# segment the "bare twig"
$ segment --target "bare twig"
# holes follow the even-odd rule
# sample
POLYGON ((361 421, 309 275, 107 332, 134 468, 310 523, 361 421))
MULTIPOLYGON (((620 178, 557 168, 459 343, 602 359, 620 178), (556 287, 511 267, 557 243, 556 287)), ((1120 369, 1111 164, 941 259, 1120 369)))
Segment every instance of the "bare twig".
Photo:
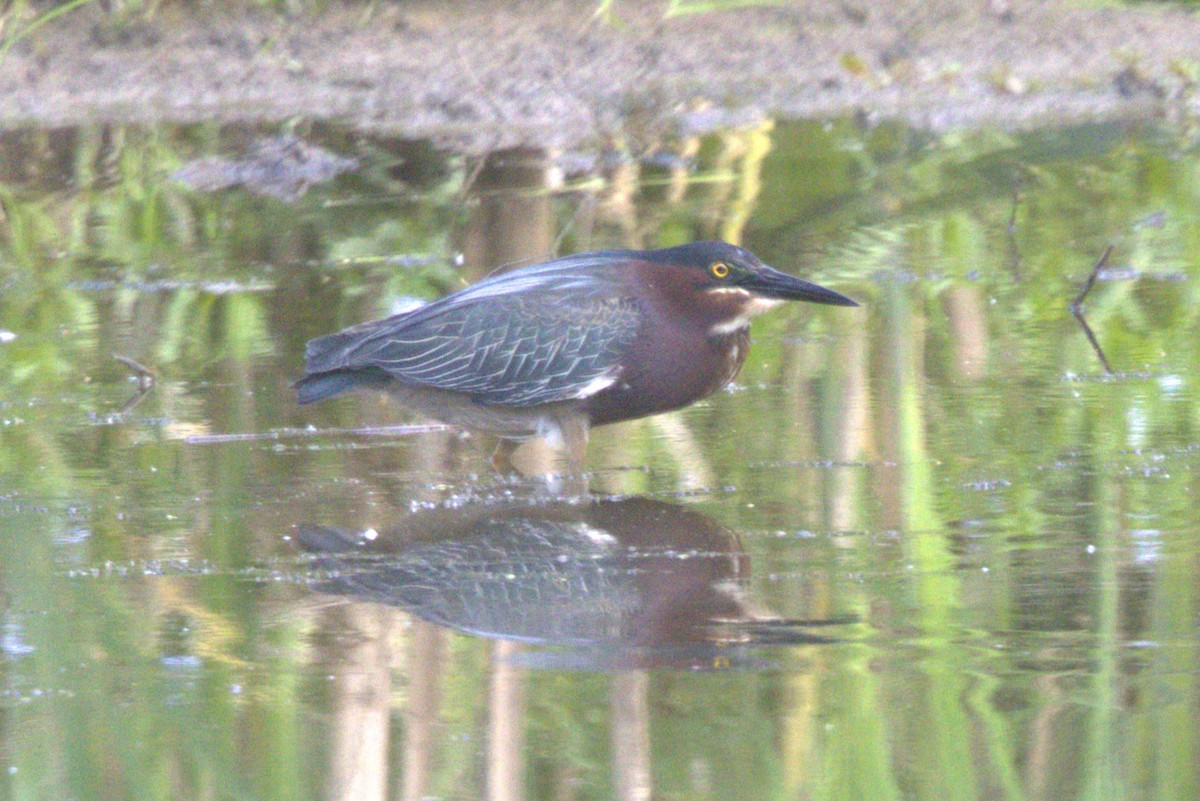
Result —
POLYGON ((1079 316, 1082 314, 1083 307, 1082 305, 1085 298, 1092 288, 1098 277, 1099 273, 1107 263, 1114 246, 1110 243, 1106 247, 1095 263, 1084 285, 1070 306, 1072 314, 1079 316))
POLYGON ((134 393, 110 419, 114 422, 120 422, 151 392, 155 385, 156 377, 153 371, 132 359, 117 354, 113 354, 114 359, 134 373, 137 383, 134 393))
MULTIPOLYGON (((474 85, 481 98, 492 108, 498 128, 503 128, 507 122, 507 114, 492 98, 491 94, 463 51, 461 41, 454 46, 455 55, 463 72, 474 85)), ((498 131, 493 134, 492 144, 484 149, 482 154, 478 156, 467 174, 453 202, 453 207, 465 212, 470 193, 486 165, 490 154, 500 146, 500 135, 498 131)), ((454 243, 458 238, 459 230, 467 215, 463 213, 460 218, 452 221, 448 241, 454 243)))
POLYGON ((153 386, 156 380, 156 377, 152 370, 137 362, 127 357, 115 354, 113 354, 114 360, 126 367, 134 373, 138 382, 139 389, 146 390, 153 386))
POLYGON ((596 195, 591 192, 584 192, 579 203, 565 225, 556 238, 551 252, 556 258, 560 253, 560 248, 580 217, 584 216, 585 222, 583 226, 583 240, 586 245, 590 245, 596 202, 596 195))
POLYGON ((122 421, 152 390, 154 386, 152 382, 144 385, 140 383, 133 396, 113 415, 111 419, 116 422, 122 421))
POLYGON ((1106 247, 1096 262, 1084 285, 1069 307, 1070 311, 1080 324, 1086 337, 1100 360, 1107 374, 1114 373, 1100 345, 1084 316, 1083 302, 1095 283, 1100 272, 1107 263, 1114 246, 1110 243, 1106 247))
MULTIPOLYGON (((502 126, 509 121, 509 115, 492 97, 494 92, 485 85, 478 72, 463 50, 462 42, 458 41, 455 45, 455 55, 464 74, 474 85, 480 96, 491 108, 495 116, 495 121, 502 126)), ((498 133, 496 139, 500 138, 498 133)))
POLYGON ((462 185, 456 194, 453 205, 461 209, 465 208, 467 198, 477 179, 484 169, 487 159, 487 154, 477 157, 469 172, 465 176, 462 185))

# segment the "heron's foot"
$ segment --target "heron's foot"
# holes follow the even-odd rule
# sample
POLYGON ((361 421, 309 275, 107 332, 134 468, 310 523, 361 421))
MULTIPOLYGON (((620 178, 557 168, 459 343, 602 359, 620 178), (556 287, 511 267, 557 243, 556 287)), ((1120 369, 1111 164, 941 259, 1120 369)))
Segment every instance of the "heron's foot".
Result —
POLYGON ((512 457, 519 445, 519 441, 500 439, 490 459, 491 466, 499 474, 508 476, 515 475, 522 475, 513 462, 512 457))

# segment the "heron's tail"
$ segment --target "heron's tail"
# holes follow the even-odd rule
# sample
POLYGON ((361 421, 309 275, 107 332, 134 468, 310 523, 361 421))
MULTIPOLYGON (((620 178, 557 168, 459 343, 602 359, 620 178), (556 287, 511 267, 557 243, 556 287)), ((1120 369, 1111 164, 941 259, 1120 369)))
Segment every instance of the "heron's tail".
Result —
POLYGON ((335 370, 327 372, 310 374, 296 382, 293 386, 297 394, 297 401, 299 405, 305 405, 341 395, 353 390, 359 383, 354 372, 342 370, 335 370))

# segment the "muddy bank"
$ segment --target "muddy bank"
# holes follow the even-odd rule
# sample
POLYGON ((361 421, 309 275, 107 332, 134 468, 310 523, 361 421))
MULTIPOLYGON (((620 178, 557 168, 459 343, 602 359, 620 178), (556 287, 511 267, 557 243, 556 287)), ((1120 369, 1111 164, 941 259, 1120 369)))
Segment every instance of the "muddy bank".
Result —
POLYGON ((1079 8, 1022 0, 979 2, 809 2, 664 19, 665 2, 617 1, 618 22, 596 22, 593 2, 411 2, 378 4, 368 18, 364 6, 336 7, 316 17, 290 19, 266 12, 197 10, 167 6, 152 17, 116 29, 91 7, 73 12, 18 42, 0 66, 0 128, 98 121, 272 121, 297 116, 340 119, 364 128, 424 137, 471 150, 518 144, 573 146, 603 137, 650 137, 679 126, 704 128, 755 115, 805 117, 848 112, 899 118, 932 129, 990 121, 1008 125, 1173 113, 1194 109, 1194 80, 1200 76, 1200 21, 1175 8, 1079 8))

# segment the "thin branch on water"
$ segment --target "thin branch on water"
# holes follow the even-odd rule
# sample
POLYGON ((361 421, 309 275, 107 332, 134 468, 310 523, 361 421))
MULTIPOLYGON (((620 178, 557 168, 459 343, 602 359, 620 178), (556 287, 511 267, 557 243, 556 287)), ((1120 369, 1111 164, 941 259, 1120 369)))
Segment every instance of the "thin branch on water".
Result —
POLYGON ((109 419, 113 422, 122 422, 135 407, 153 390, 154 383, 143 385, 140 383, 133 396, 109 419))
POLYGON ((1095 263, 1084 285, 1070 306, 1071 312, 1078 317, 1082 314, 1082 305, 1085 298, 1092 288, 1098 277, 1099 273, 1107 263, 1114 246, 1110 243, 1106 247, 1095 263))
POLYGON ((156 375, 148 368, 132 359, 113 353, 114 360, 126 367, 136 376, 137 385, 134 393, 110 419, 116 422, 122 421, 154 388, 156 381, 156 375))
POLYGON ((189 436, 184 439, 185 444, 221 444, 245 442, 275 441, 287 438, 299 438, 319 436, 403 436, 445 431, 451 428, 445 424, 405 424, 390 426, 370 426, 345 429, 341 428, 320 429, 312 428, 285 428, 266 432, 198 435, 189 436))
POLYGON ((462 185, 456 194, 453 204, 456 207, 461 209, 465 208, 467 198, 476 181, 486 165, 487 154, 476 157, 469 171, 465 174, 462 185))
POLYGON ((1110 243, 1106 247, 1094 265, 1084 285, 1069 307, 1070 311, 1080 324, 1086 337, 1100 360, 1106 372, 1111 375, 1113 371, 1099 343, 1084 316, 1083 301, 1094 285, 1100 272, 1107 263, 1114 246, 1110 243))
POLYGON ((135 374, 138 382, 139 389, 147 389, 153 386, 156 381, 156 376, 152 370, 130 358, 121 355, 113 354, 114 360, 126 367, 135 374))

